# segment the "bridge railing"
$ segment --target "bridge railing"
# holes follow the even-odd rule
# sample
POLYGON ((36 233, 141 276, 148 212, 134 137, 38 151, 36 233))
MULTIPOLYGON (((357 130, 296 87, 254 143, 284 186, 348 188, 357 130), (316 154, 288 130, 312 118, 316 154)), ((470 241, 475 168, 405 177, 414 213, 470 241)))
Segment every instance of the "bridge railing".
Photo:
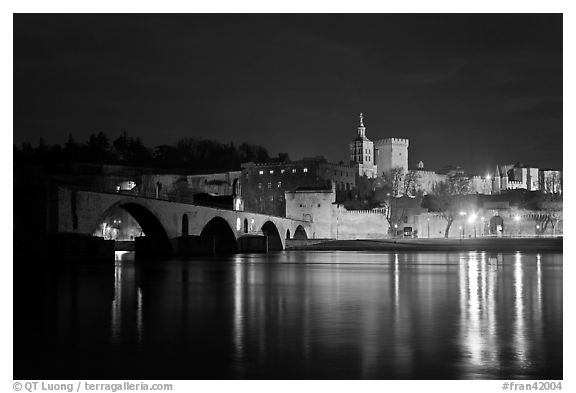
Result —
MULTIPOLYGON (((116 191, 99 187, 79 185, 62 185, 62 187, 79 191, 93 192, 98 193, 114 195, 130 196, 132 197, 178 203, 212 208, 229 211, 234 211, 233 207, 226 204, 198 201, 191 197, 169 195, 169 194, 160 192, 157 196, 156 193, 146 193, 139 190, 122 190, 116 191)), ((256 212, 243 211, 243 213, 262 215, 295 221, 300 221, 304 223, 308 223, 308 221, 262 213, 256 212)))

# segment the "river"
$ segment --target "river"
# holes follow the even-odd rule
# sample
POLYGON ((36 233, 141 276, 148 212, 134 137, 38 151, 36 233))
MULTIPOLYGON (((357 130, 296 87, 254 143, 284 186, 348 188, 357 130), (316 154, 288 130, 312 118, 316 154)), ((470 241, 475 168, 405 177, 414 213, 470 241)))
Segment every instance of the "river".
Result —
POLYGON ((291 251, 265 254, 246 254, 182 260, 164 260, 142 263, 120 257, 115 263, 66 265, 14 264, 14 379, 429 379, 562 379, 563 323, 563 258, 561 253, 402 252, 291 251))

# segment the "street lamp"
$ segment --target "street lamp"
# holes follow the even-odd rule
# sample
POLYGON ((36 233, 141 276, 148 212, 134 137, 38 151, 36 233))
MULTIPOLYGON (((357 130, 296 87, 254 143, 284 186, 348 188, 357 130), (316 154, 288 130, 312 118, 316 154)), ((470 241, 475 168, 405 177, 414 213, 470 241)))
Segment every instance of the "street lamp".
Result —
MULTIPOLYGON (((462 217, 467 215, 468 214, 464 211, 460 211, 459 214, 462 217)), ((463 238, 465 234, 464 235, 464 230, 462 228, 464 227, 458 227, 462 229, 461 237, 463 238)))
POLYGON ((468 222, 473 224, 474 230, 474 238, 476 238, 476 227, 475 223, 477 216, 477 214, 475 213, 471 213, 468 219, 468 222))
POLYGON ((427 218, 427 224, 428 240, 430 237, 430 218, 427 218))
POLYGON ((516 223, 517 234, 520 235, 520 229, 519 224, 521 217, 519 215, 515 215, 514 218, 514 219, 516 223))

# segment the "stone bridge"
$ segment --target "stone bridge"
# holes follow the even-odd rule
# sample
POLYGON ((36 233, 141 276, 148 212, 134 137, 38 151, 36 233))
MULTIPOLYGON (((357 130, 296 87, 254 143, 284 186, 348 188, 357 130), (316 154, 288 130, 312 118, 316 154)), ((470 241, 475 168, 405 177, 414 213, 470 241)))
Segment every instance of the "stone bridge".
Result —
POLYGON ((165 255, 182 255, 223 252, 284 250, 286 238, 307 238, 312 231, 310 222, 241 211, 237 211, 135 196, 118 193, 106 193, 73 189, 68 187, 59 187, 57 198, 57 229, 59 233, 92 235, 112 209, 122 208, 136 219, 145 235, 136 239, 136 253, 143 249, 142 254, 165 255))

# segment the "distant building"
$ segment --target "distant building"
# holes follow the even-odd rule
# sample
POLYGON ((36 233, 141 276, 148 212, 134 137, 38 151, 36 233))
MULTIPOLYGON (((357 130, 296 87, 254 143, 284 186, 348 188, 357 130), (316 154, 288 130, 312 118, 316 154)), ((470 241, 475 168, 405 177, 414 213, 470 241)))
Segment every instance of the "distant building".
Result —
POLYGON ((492 194, 492 180, 490 176, 484 177, 478 175, 474 175, 469 177, 470 184, 469 191, 472 194, 481 194, 488 195, 492 194))
POLYGON ((459 166, 447 165, 436 171, 436 173, 443 175, 452 176, 461 176, 465 175, 465 171, 459 166))
POLYGON ((549 193, 562 193, 562 172, 558 170, 547 169, 545 170, 540 170, 536 167, 524 165, 518 162, 517 164, 498 165, 493 180, 493 192, 496 194, 506 190, 519 189, 524 189, 530 191, 535 191, 540 190, 549 193))
POLYGON ((365 132, 366 130, 363 121, 363 114, 360 112, 360 123, 358 129, 358 136, 349 144, 350 156, 350 163, 356 170, 356 176, 366 176, 369 178, 373 178, 377 176, 377 167, 375 164, 374 147, 374 143, 366 137, 365 132))
POLYGON ((337 200, 343 200, 352 195, 352 190, 356 187, 356 167, 330 163, 322 157, 304 159, 299 161, 256 163, 248 163, 242 164, 241 184, 245 210, 279 216, 285 216, 286 207, 285 192, 308 187, 334 187, 337 200))
MULTIPOLYGON (((137 191, 139 195, 189 203, 195 201, 194 196, 200 194, 209 194, 215 196, 240 196, 241 192, 238 183, 241 171, 229 171, 225 172, 193 175, 177 174, 158 174, 152 173, 142 174, 140 177, 137 191)), ((236 200, 233 205, 236 210, 242 210, 240 206, 236 200)))
POLYGON ((517 182, 521 184, 521 188, 531 191, 539 190, 538 168, 527 166, 520 163, 517 163, 508 172, 508 177, 510 181, 517 182))
POLYGON ((420 162, 419 169, 410 171, 416 173, 416 182, 415 189, 425 194, 429 194, 432 193, 434 188, 438 183, 446 181, 449 177, 445 174, 439 174, 433 171, 424 170, 424 166, 421 160, 420 162))

